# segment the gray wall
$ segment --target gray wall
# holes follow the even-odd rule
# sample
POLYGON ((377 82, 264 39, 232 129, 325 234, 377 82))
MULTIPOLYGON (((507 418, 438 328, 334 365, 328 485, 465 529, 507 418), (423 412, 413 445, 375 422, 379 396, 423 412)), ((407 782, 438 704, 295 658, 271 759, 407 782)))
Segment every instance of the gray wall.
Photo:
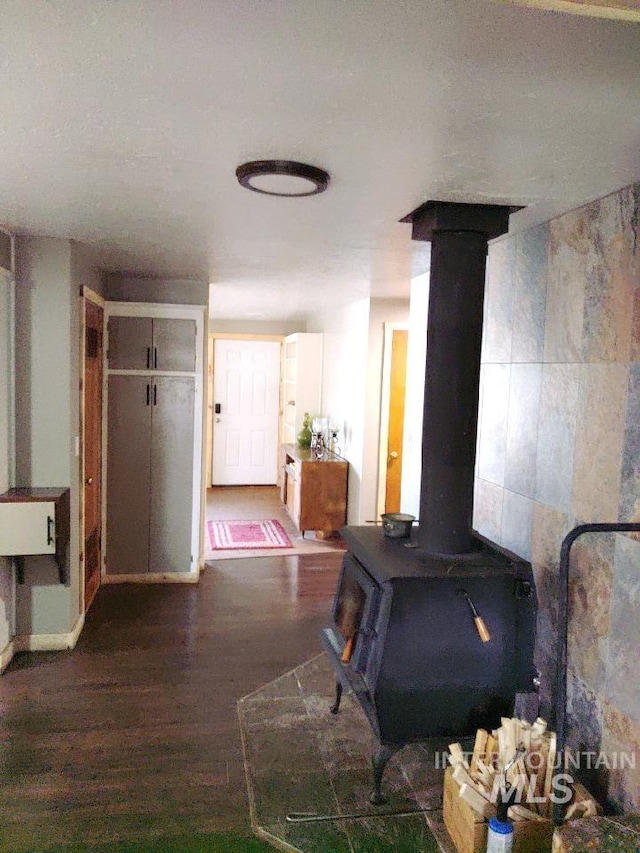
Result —
MULTIPOLYGON (((82 578, 79 559, 80 461, 76 451, 80 433, 80 338, 82 326, 80 292, 85 285, 109 300, 207 305, 208 283, 102 275, 89 247, 70 241, 47 238, 20 238, 16 245, 16 346, 16 485, 43 487, 69 487, 71 494, 71 542, 68 555, 69 581, 66 585, 59 584, 55 563, 48 557, 33 557, 26 560, 25 583, 16 589, 16 634, 21 635, 66 634, 74 628, 82 607, 82 578)), ((2 638, 2 616, 0 612, 0 643, 2 638)))
POLYGON ((81 286, 88 287, 99 295, 104 296, 104 275, 96 264, 94 254, 91 248, 75 241, 71 241, 71 273, 74 284, 77 288, 78 294, 81 286))
POLYGON ((0 231, 0 269, 7 270, 11 270, 12 266, 12 245, 11 236, 7 233, 3 231, 0 231))
POLYGON ((106 274, 104 278, 102 294, 108 301, 118 301, 141 302, 192 305, 208 305, 209 291, 209 283, 190 280, 155 278, 122 275, 118 274, 106 274))
MULTIPOLYGON (((9 273, 2 269, 0 263, 0 494, 11 486, 11 463, 10 390, 12 354, 11 349, 11 278, 9 273)), ((11 640, 14 616, 14 589, 11 564, 9 559, 0 557, 0 654, 11 640)))
POLYGON ((17 587, 16 631, 18 635, 64 633, 71 631, 79 612, 78 519, 77 505, 78 483, 78 459, 75 454, 75 438, 78 433, 78 300, 71 274, 72 249, 69 241, 44 238, 19 238, 16 248, 16 486, 70 487, 72 491, 72 526, 69 559, 72 581, 70 585, 59 584, 55 562, 49 557, 33 557, 26 560, 25 583, 17 587))
MULTIPOLYGON (((581 522, 640 521, 640 246, 637 239, 640 183, 515 237, 502 240, 490 247, 486 298, 476 490, 475 523, 480 532, 533 561, 540 604, 537 658, 544 680, 544 697, 548 704, 554 693, 554 654, 557 622, 557 580, 560 545, 567 532, 581 522)), ((572 550, 569 635, 569 738, 574 749, 629 753, 640 750, 640 583, 640 539, 622 535, 589 535, 578 541, 572 550)), ((634 769, 601 769, 590 782, 618 805, 629 810, 640 810, 640 767, 634 769)))

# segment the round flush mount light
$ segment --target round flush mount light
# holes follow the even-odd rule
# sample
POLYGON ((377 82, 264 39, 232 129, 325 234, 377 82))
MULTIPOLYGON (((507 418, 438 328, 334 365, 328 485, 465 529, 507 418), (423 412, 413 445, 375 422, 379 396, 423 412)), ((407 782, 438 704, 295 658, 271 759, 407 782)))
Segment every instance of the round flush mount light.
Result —
POLYGON ((240 165, 236 170, 236 176, 240 184, 246 188, 259 193, 284 197, 301 197, 319 194, 327 188, 329 181, 329 174, 320 168, 293 161, 281 160, 263 160, 250 162, 240 165))

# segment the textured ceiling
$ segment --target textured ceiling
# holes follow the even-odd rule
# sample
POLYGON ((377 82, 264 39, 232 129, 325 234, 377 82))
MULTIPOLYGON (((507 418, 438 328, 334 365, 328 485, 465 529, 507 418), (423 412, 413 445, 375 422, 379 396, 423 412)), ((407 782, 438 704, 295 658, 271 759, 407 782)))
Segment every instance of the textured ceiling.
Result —
POLYGON ((427 199, 503 203, 525 207, 511 218, 513 230, 540 221, 640 178, 640 24, 567 15, 485 0, 137 0, 0 0, 0 222, 14 232, 72 238, 93 246, 104 269, 211 281, 213 314, 226 317, 296 318, 319 305, 372 295, 407 295, 409 271, 417 266, 408 226, 398 221, 427 199), (299 159, 328 169, 332 181, 326 194, 303 199, 278 199, 247 192, 235 182, 235 167, 248 159, 299 159))

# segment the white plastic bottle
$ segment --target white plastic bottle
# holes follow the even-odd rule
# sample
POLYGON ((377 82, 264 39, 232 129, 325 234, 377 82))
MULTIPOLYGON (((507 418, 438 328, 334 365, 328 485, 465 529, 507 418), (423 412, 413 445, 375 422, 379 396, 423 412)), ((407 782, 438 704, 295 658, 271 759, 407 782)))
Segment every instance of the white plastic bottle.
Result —
POLYGON ((486 853, 511 853, 513 846, 513 826, 511 822, 498 819, 496 816, 489 819, 486 853))

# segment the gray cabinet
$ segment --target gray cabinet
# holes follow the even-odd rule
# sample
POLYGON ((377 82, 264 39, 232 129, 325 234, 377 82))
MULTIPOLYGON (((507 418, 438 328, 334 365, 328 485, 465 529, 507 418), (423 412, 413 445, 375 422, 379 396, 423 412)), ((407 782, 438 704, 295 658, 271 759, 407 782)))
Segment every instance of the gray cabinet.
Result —
POLYGON ((108 342, 107 365, 110 370, 149 370, 191 372, 195 371, 196 353, 195 347, 196 337, 196 320, 133 316, 112 315, 108 322, 108 342))
POLYGON ((152 409, 147 401, 151 391, 148 377, 113 375, 108 378, 107 471, 106 553, 105 558, 107 574, 140 573, 149 571, 149 522, 151 465, 150 454, 152 409))
POLYGON ((149 527, 150 537, 149 572, 188 571, 191 567, 191 535, 193 510, 194 416, 195 380, 190 377, 174 377, 162 376, 154 380, 154 396, 152 408, 150 515, 149 527))
POLYGON ((107 400, 105 434, 105 569, 107 577, 148 575, 159 581, 163 575, 192 573, 195 569, 198 555, 200 502, 196 479, 199 475, 201 446, 203 313, 187 307, 115 303, 106 305, 108 340, 106 366, 107 400))
POLYGON ((191 377, 111 374, 108 380, 107 479, 107 535, 106 566, 107 574, 126 574, 188 572, 192 564, 191 543, 193 503, 194 419, 195 379, 191 377))

